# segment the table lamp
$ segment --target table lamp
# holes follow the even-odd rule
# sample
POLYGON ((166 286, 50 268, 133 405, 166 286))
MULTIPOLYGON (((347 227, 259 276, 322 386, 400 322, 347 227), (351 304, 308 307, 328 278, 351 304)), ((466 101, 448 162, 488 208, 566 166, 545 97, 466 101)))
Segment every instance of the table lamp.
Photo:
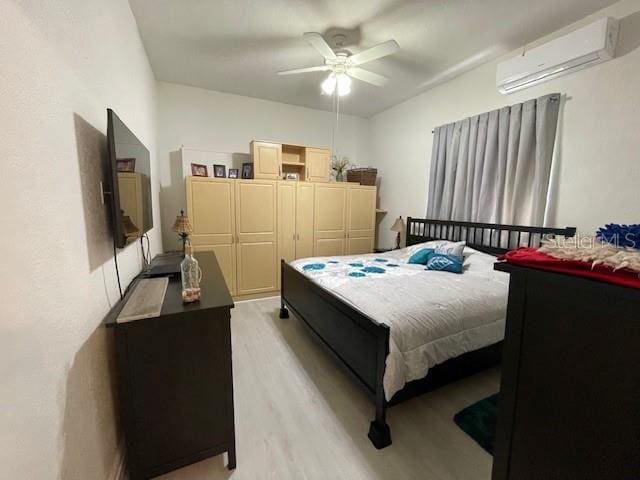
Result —
POLYGON ((403 230, 403 223, 401 215, 400 217, 396 219, 394 223, 391 227, 390 230, 394 232, 397 232, 396 243, 396 249, 400 248, 401 237, 401 233, 403 230))
POLYGON ((179 234, 183 243, 183 255, 185 252, 185 247, 186 241, 188 237, 193 231, 191 224, 188 217, 184 215, 184 211, 180 210, 180 215, 177 217, 172 229, 175 232, 179 234))

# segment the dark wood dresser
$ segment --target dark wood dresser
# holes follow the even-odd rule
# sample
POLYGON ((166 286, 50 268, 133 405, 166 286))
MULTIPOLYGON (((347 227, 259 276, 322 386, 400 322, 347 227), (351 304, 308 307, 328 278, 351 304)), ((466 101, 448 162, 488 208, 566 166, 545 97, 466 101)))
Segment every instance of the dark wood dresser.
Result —
POLYGON ((230 320, 230 312, 233 302, 215 257, 212 253, 195 254, 203 271, 201 301, 183 305, 180 277, 170 279, 160 317, 117 324, 115 320, 122 306, 114 308, 105 323, 115 331, 119 401, 126 442, 126 460, 131 480, 152 478, 161 474, 224 452, 228 452, 228 467, 232 470, 236 466, 230 320))
POLYGON ((590 480, 621 480, 640 479, 640 290, 572 276, 502 263, 495 266, 496 270, 510 273, 509 299, 502 365, 502 380, 498 408, 498 416, 492 480, 539 480, 543 479, 590 480))

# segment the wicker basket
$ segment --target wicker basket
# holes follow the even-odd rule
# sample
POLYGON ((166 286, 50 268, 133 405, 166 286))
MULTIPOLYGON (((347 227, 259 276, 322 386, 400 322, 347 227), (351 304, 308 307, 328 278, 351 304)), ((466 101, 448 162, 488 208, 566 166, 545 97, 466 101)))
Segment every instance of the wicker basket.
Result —
POLYGON ((362 185, 375 186, 376 184, 377 172, 377 168, 355 168, 347 171, 347 182, 358 182, 362 185))

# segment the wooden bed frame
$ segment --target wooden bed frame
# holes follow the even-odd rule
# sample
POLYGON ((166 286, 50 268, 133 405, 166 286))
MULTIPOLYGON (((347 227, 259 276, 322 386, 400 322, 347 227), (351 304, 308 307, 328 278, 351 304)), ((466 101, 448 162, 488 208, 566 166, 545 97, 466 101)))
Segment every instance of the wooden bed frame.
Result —
MULTIPOLYGON (((428 375, 422 379, 410 382, 388 402, 385 398, 383 383, 386 359, 388 355, 390 330, 388 326, 378 322, 344 302, 283 261, 281 265, 281 301, 280 318, 288 318, 288 308, 308 327, 312 333, 345 368, 370 397, 375 405, 375 419, 371 422, 368 437, 376 448, 381 449, 391 444, 390 429, 386 422, 386 408, 421 393, 429 391, 479 372, 500 362, 502 342, 451 359, 430 369, 428 375)), ((518 246, 538 247, 542 239, 556 236, 573 237, 576 228, 551 228, 419 219, 408 217, 406 241, 407 246, 433 240, 466 241, 467 246, 486 253, 499 255, 518 246)))

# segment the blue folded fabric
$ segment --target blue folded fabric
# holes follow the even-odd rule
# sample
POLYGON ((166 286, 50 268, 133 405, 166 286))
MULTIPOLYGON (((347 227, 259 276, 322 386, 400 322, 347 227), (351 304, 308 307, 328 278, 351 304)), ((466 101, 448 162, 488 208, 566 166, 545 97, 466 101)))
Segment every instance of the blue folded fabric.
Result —
POLYGON ((436 251, 430 248, 426 248, 418 251, 411 256, 408 261, 409 264, 417 264, 426 265, 430 256, 436 251))
POLYGON ((375 266, 368 266, 364 268, 363 267, 362 271, 368 273, 376 273, 380 274, 385 273, 385 269, 375 266))
POLYGON ((463 272, 463 261, 458 256, 445 254, 433 253, 429 258, 426 265, 427 266, 426 270, 443 271, 459 274, 463 272))
POLYGON ((321 263, 311 263, 313 264, 308 264, 303 266, 303 270, 307 271, 312 270, 321 270, 325 268, 325 264, 321 263))

